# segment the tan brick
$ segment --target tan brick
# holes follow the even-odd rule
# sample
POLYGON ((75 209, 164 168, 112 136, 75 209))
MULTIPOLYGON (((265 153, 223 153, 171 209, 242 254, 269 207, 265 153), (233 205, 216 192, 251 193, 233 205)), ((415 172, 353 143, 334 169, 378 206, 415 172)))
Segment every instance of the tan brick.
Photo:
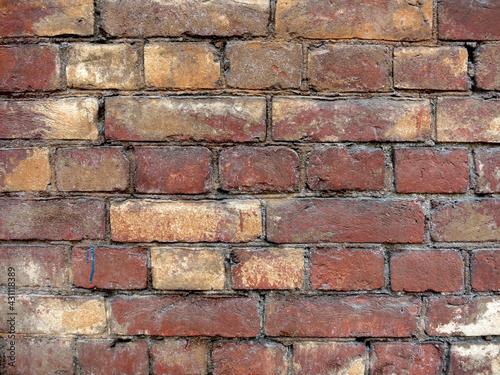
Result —
POLYGON ((68 86, 75 88, 98 89, 113 89, 130 90, 139 88, 142 84, 142 78, 139 68, 139 57, 137 49, 133 46, 126 44, 74 44, 69 47, 68 54, 68 64, 66 71, 68 86))
POLYGON ((154 374, 174 374, 197 375, 207 375, 207 366, 209 351, 208 342, 204 341, 190 341, 183 339, 178 340, 164 340, 157 342, 153 342, 151 349, 152 366, 154 374))
POLYGON ((260 203, 254 200, 217 202, 213 201, 181 202, 142 200, 130 200, 123 202, 112 202, 110 215, 112 238, 116 241, 151 241, 174 242, 178 241, 191 242, 247 242, 258 238, 262 232, 260 203))
POLYGON ((224 256, 219 250, 201 249, 183 249, 151 248, 151 261, 153 284, 154 289, 181 290, 217 290, 224 289, 225 278, 224 271, 224 256))
POLYGON ((220 65, 215 48, 205 43, 152 43, 145 46, 144 53, 144 62, 146 85, 151 87, 189 89, 198 88, 217 88, 220 77, 220 65))
POLYGON ((29 149, 6 149, 0 150, 0 191, 31 191, 46 190, 51 178, 51 173, 49 163, 49 150, 46 148, 31 148, 29 149))
POLYGON ((495 375, 500 373, 500 343, 455 343, 451 346, 450 353, 450 358, 449 373, 455 375, 467 375, 471 374, 490 375, 495 375))

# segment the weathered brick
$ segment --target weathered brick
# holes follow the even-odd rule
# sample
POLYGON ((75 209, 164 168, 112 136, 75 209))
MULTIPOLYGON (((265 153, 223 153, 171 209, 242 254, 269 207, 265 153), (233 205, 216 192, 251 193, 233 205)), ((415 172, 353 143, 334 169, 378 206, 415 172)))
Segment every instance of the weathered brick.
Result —
POLYGON ((151 262, 153 286, 156 289, 179 290, 219 290, 224 289, 225 279, 224 255, 218 250, 206 249, 181 249, 159 248, 151 248, 151 262))
POLYGON ((136 190, 142 193, 159 194, 201 194, 210 191, 211 171, 211 161, 212 155, 209 149, 202 147, 139 147, 135 148, 136 166, 136 190))
POLYGON ((431 120, 429 100, 398 100, 382 99, 338 100, 318 100, 302 98, 279 98, 273 100, 273 135, 275 140, 292 141, 304 140, 330 142, 345 141, 419 141, 429 139, 431 120))
POLYGON ((153 342, 151 348, 151 357, 153 374, 172 374, 195 375, 207 375, 207 365, 209 352, 208 343, 204 341, 191 341, 180 339, 178 340, 166 340, 153 342))
MULTIPOLYGON (((73 343, 71 339, 57 338, 58 339, 35 338, 16 336, 13 347, 15 348, 14 352, 15 366, 6 365, 4 374, 15 375, 21 374, 26 375, 51 374, 73 374, 73 351, 72 349, 73 343)), ((5 352, 6 359, 6 363, 9 363, 10 350, 5 352)), ((11 347, 10 340, 6 339, 7 348, 11 347)))
POLYGON ((440 142, 485 142, 500 143, 500 100, 487 100, 479 98, 438 98, 437 105, 436 125, 437 129, 437 140, 440 142))
POLYGON ((500 291, 500 250, 478 250, 473 252, 471 263, 471 281, 473 290, 478 291, 500 291))
POLYGON ((0 92, 5 91, 15 91, 54 90, 62 88, 62 84, 60 66, 59 47, 52 45, 40 45, 26 45, 0 46, 0 65, 2 68, 0 71, 0 92))
POLYGON ((112 302, 112 317, 111 324, 112 332, 116 334, 135 335, 174 336, 210 336, 233 337, 255 337, 259 330, 258 302, 254 298, 240 297, 215 298, 195 297, 169 296, 154 297, 148 296, 138 296, 134 297, 118 296, 112 302), (130 317, 134 317, 131 321, 130 317))
POLYGON ((481 148, 475 150, 474 155, 477 176, 476 193, 496 193, 500 192, 500 148, 481 148))
MULTIPOLYGON (((16 287, 49 287, 60 288, 69 286, 70 270, 66 262, 66 248, 58 246, 14 246, 9 245, 0 247, 0 262, 3 274, 7 275, 7 269, 12 266, 15 270, 16 287)), ((7 286, 7 276, 0 281, 0 285, 7 286)))
POLYGON ((279 36, 292 37, 297 36, 316 39, 347 39, 351 38, 362 39, 403 40, 426 40, 431 38, 432 16, 432 0, 423 0, 418 2, 399 0, 378 1, 362 0, 354 2, 350 0, 343 0, 331 2, 312 0, 279 0, 277 4, 276 17, 276 31, 279 36))
POLYGON ((370 290, 379 289, 384 286, 384 253, 380 250, 350 249, 320 248, 312 250, 310 263, 311 285, 312 289, 331 290, 370 290))
POLYGON ((16 139, 59 139, 63 140, 70 139, 95 140, 98 138, 97 120, 98 106, 97 100, 92 98, 65 98, 61 99, 15 100, 0 100, 0 138, 16 139))
POLYGON ((219 160, 220 183, 223 190, 230 191, 250 191, 254 192, 273 191, 293 191, 298 189, 298 176, 299 158, 295 151, 285 147, 274 146, 266 147, 252 147, 240 146, 222 150, 219 160))
POLYGON ((287 375, 287 369, 286 349, 283 345, 277 344, 262 344, 251 342, 241 342, 231 341, 229 342, 220 342, 215 345, 212 352, 213 370, 213 375, 227 375, 236 374, 249 375, 253 374, 266 375, 287 375))
POLYGON ((462 0, 442 0, 438 2, 439 30, 439 37, 443 39, 454 40, 491 40, 500 39, 500 25, 498 21, 500 17, 500 3, 496 0, 482 0, 478 1, 462 0))
POLYGON ((409 250, 392 255, 390 263, 391 269, 391 286, 394 291, 425 292, 423 291, 448 292, 458 292, 462 290, 464 283, 464 268, 463 259, 459 253, 455 251, 437 250, 425 250, 421 251, 409 250))
POLYGON ((142 86, 142 77, 139 68, 139 55, 137 50, 134 46, 126 44, 71 44, 68 49, 68 64, 66 68, 66 73, 68 86, 74 88, 97 89, 114 89, 129 90, 136 89, 142 86))
POLYGON ((450 358, 449 373, 456 375, 480 374, 485 375, 496 375, 499 371, 500 344, 496 343, 487 343, 483 344, 479 343, 455 343, 451 346, 450 353, 450 358))
POLYGON ((106 99, 106 138, 110 139, 142 141, 187 140, 219 142, 244 142, 264 140, 265 134, 266 103, 264 98, 174 98, 115 97, 106 99))
POLYGON ((215 202, 217 201, 178 202, 143 200, 130 200, 123 202, 112 202, 110 216, 112 237, 114 241, 125 242, 145 242, 150 241, 173 242, 179 241, 188 242, 246 242, 258 238, 262 232, 260 205, 258 201, 252 200, 215 202))
POLYGON ((361 147, 357 148, 325 147, 317 147, 311 151, 308 157, 307 170, 307 178, 308 186, 313 190, 328 191, 351 190, 379 190, 384 188, 385 164, 383 151, 381 149, 361 147))
POLYGON ((236 264, 232 266, 232 273, 234 289, 297 289, 302 287, 304 280, 304 254, 302 250, 296 249, 267 249, 258 251, 247 249, 234 249, 234 261, 236 264))
POLYGON ((49 149, 45 148, 27 148, 23 149, 0 149, 0 191, 4 192, 15 191, 33 191, 46 190, 51 178, 51 173, 49 163, 49 149))
POLYGON ((313 48, 309 51, 308 62, 308 75, 310 87, 323 91, 387 91, 390 87, 391 82, 390 78, 392 62, 392 54, 388 47, 382 46, 344 45, 338 45, 327 45, 317 48, 313 48))
POLYGON ((478 87, 487 90, 500 90, 500 45, 496 44, 486 44, 479 47, 476 51, 476 70, 475 79, 478 87))
POLYGON ((467 191, 469 180, 469 171, 467 149, 463 148, 454 148, 450 149, 442 148, 400 148, 395 150, 395 168, 396 190, 401 193, 463 193, 467 191))
POLYGON ((423 241, 424 221, 422 208, 419 202, 400 200, 363 199, 297 199, 295 200, 272 200, 268 202, 267 215, 267 237, 270 242, 284 243, 321 242, 325 241, 334 242, 377 242, 400 243, 419 243, 423 241))
POLYGON ((315 296, 311 297, 299 296, 274 296, 266 299, 266 315, 265 326, 266 334, 272 336, 313 337, 409 337, 416 333, 417 325, 417 319, 420 309, 420 300, 412 297, 393 297, 359 296, 355 297, 315 296))
POLYGON ((469 87, 469 82, 467 74, 468 54, 467 50, 462 47, 405 47, 401 48, 396 48, 394 52, 394 84, 396 88, 411 89, 450 90, 467 90, 469 87))
MULTIPOLYGON (((92 335, 104 333, 106 325, 106 316, 104 300, 102 297, 66 297, 44 296, 36 296, 16 295, 15 309, 18 313, 16 316, 16 333, 21 334, 69 335, 81 334, 82 335, 92 335)), ((0 297, 1 302, 0 311, 3 316, 7 316, 8 309, 7 296, 4 295, 0 297)), ((0 332, 9 332, 7 319, 4 319, 0 325, 0 332)))
POLYGON ((277 88, 299 88, 301 80, 302 49, 300 44, 292 43, 268 42, 229 42, 226 48, 226 56, 229 67, 226 76, 227 84, 232 87, 252 89, 277 88))
POLYGON ((114 36, 141 36, 145 37, 158 36, 174 36, 193 35, 206 36, 213 35, 222 36, 243 35, 247 34, 254 35, 266 35, 269 16, 269 0, 248 0, 243 2, 238 0, 216 1, 192 0, 179 0, 167 1, 147 0, 138 2, 131 0, 103 0, 103 20, 105 31, 114 36))
POLYGON ((59 191, 118 191, 125 190, 128 186, 129 163, 122 148, 116 147, 85 147, 75 148, 59 148, 56 153, 55 158, 56 182, 59 191))
POLYGON ((431 216, 432 227, 431 232, 432 240, 440 242, 467 242, 500 241, 500 200, 496 199, 468 199, 459 201, 434 201, 432 205, 433 209, 431 216))
POLYGON ((168 88, 188 89, 205 88, 215 88, 219 86, 220 72, 220 65, 218 56, 215 48, 205 43, 155 43, 147 44, 144 49, 144 64, 146 85, 151 87, 168 88))
POLYGON ((114 289, 143 289, 147 287, 147 256, 146 249, 142 248, 126 248, 94 246, 94 262, 92 262, 92 254, 89 252, 90 246, 78 246, 73 248, 72 257, 74 283, 76 287, 91 288, 114 289), (92 283, 90 283, 90 276, 93 269, 92 283))
POLYGON ((118 342, 104 339, 102 340, 86 340, 77 342, 78 367, 82 374, 116 375, 121 374, 130 374, 145 375, 149 374, 148 342, 144 341, 118 342))
POLYGON ((401 374, 424 375, 437 375, 442 374, 444 363, 443 359, 444 353, 444 349, 441 344, 433 343, 413 344, 415 343, 375 343, 372 347, 372 357, 370 367, 371 374, 401 374))
POLYGON ((312 342, 293 343, 293 362, 294 374, 299 375, 322 374, 333 374, 364 375, 367 367, 368 360, 364 344, 358 343, 313 342, 312 342))
POLYGON ((25 240, 31 239, 48 240, 80 240, 85 238, 96 239, 103 239, 105 235, 105 208, 103 200, 95 199, 76 199, 25 200, 21 199, 0 199, 0 210, 3 214, 0 218, 0 239, 25 240))
POLYGON ((429 298, 427 312, 426 333, 432 336, 475 336, 500 335, 500 298, 497 296, 469 296, 471 297, 435 297, 429 298))
POLYGON ((94 4, 92 0, 75 0, 68 2, 64 0, 47 0, 43 1, 29 0, 4 0, 0 5, 0 37, 29 36, 53 36, 69 34, 86 36, 93 34, 94 24, 94 4))

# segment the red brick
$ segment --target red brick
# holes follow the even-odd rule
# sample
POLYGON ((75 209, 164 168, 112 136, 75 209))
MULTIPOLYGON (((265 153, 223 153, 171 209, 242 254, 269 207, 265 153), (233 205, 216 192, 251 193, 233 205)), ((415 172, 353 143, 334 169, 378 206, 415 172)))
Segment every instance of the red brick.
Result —
POLYGON ((0 100, 0 138, 16 139, 59 139, 64 140, 68 139, 97 140, 98 136, 97 124, 98 102, 95 98, 63 98, 58 99, 16 100, 0 100))
POLYGON ((52 45, 20 45, 18 46, 0 46, 0 78, 0 91, 23 91, 46 90, 56 90, 62 88, 60 66, 59 47, 52 45))
POLYGON ((171 1, 144 0, 139 2, 132 0, 104 0, 102 14, 105 31, 114 36, 150 37, 155 36, 188 36, 192 35, 207 36, 213 35, 222 36, 245 35, 266 35, 269 16, 269 0, 258 0, 241 2, 237 0, 217 1, 201 1, 197 0, 171 1))
POLYGON ((411 250, 394 254, 391 258, 391 283, 393 291, 425 292, 423 291, 448 292, 458 292, 462 290, 464 283, 464 268, 463 259, 459 253, 454 251, 430 250, 417 251, 411 250))
POLYGON ((418 316, 420 311, 420 300, 412 297, 364 296, 351 297, 321 296, 306 297, 302 296, 274 296, 266 299, 266 315, 265 326, 266 334, 270 336, 318 337, 409 337, 416 333, 418 316))
POLYGON ((0 149, 0 191, 29 191, 46 190, 51 179, 51 173, 49 163, 49 148, 24 148, 22 149, 0 149))
POLYGON ((217 343, 214 347, 212 355, 213 365, 213 375, 230 375, 234 374, 243 375, 251 375, 255 374, 264 375, 287 375, 287 369, 286 348, 278 344, 262 344, 250 342, 239 342, 232 341, 217 343))
MULTIPOLYGON (((16 336, 14 344, 15 352, 15 367, 8 364, 12 358, 9 359, 10 353, 9 349, 5 351, 6 361, 5 374, 17 375, 20 374, 27 375, 50 374, 73 374, 73 341, 70 339, 56 338, 58 339, 34 338, 16 336)), ((10 339, 6 338, 7 349, 11 346, 10 339)))
POLYGON ((384 253, 380 250, 348 249, 321 248, 312 250, 310 270, 312 289, 331 290, 368 290, 379 289, 384 286, 384 253))
POLYGON ((500 100, 475 98, 438 98, 437 105, 436 125, 437 129, 437 140, 440 142, 485 142, 500 143, 500 100))
POLYGON ((25 240, 31 239, 48 240, 62 240, 105 239, 105 208, 103 200, 95 199, 76 199, 25 200, 21 199, 0 199, 0 212, 4 213, 0 219, 0 239, 25 240))
POLYGON ((115 342, 112 340, 87 340, 77 342, 78 366, 82 374, 116 375, 125 374, 148 375, 149 371, 148 345, 147 341, 115 342))
POLYGON ((72 257, 74 283, 76 287, 91 288, 114 289, 143 289, 147 287, 147 256, 146 249, 142 248, 126 248, 94 246, 94 267, 92 267, 92 254, 89 251, 87 263, 87 252, 91 246, 79 246, 73 248, 72 257), (90 284, 90 278, 92 268, 95 270, 90 284))
POLYGON ((232 268, 232 272, 234 289, 297 289, 302 287, 304 279, 304 254, 302 250, 296 249, 269 249, 256 251, 248 249, 234 249, 234 263, 236 263, 232 268))
MULTIPOLYGON (((49 287, 60 288, 69 286, 70 270, 66 262, 66 248, 58 246, 9 246, 0 246, 0 262, 3 274, 7 276, 7 268, 12 267, 15 269, 16 287, 49 287)), ((7 284, 7 278, 5 277, 0 284, 6 286, 7 284)))
POLYGON ((471 262, 471 281, 473 290, 478 291, 500 291, 500 250, 479 250, 473 252, 471 262))
POLYGON ((111 328, 113 333, 121 335, 185 336, 211 336, 234 337, 255 337, 259 330, 258 301, 253 298, 241 297, 213 298, 198 297, 164 296, 159 297, 143 296, 132 297, 118 296, 112 302, 112 309, 111 328))
POLYGON ((94 4, 92 0, 80 0, 69 2, 62 0, 48 0, 44 1, 22 0, 4 0, 0 5, 0 37, 28 36, 54 36, 67 34, 80 35, 84 36, 93 34, 94 24, 94 4))
POLYGON ((151 357, 153 374, 171 374, 194 375, 207 375, 207 365, 209 352, 208 343, 203 341, 191 341, 180 339, 178 340, 165 340, 153 343, 151 347, 151 357))
POLYGON ((309 51, 308 64, 308 70, 309 84, 311 88, 322 91, 387 91, 390 87, 390 78, 392 62, 392 54, 388 47, 382 46, 344 45, 327 45, 317 48, 313 48, 309 51))
POLYGON ((475 160, 477 177, 475 189, 477 193, 496 193, 500 192, 500 148, 481 148, 475 150, 474 155, 475 160))
POLYGON ((188 140, 218 142, 244 142, 264 140, 265 134, 266 103, 264 98, 238 98, 234 97, 214 98, 159 98, 137 97, 114 97, 106 99, 106 111, 105 116, 106 138, 114 140, 151 141, 180 140, 188 140))
POLYGON ((469 242, 500 241, 500 200, 496 199, 468 199, 459 201, 434 201, 431 216, 432 227, 431 232, 432 240, 440 242, 469 242))
POLYGON ((350 38, 361 39, 404 40, 425 40, 431 38, 432 16, 432 0, 422 0, 417 4, 411 1, 388 0, 384 1, 362 0, 354 2, 350 0, 329 1, 305 0, 289 0, 287 1, 278 1, 276 15, 276 31, 279 36, 292 37, 301 37, 317 39, 346 39, 350 38))
POLYGON ((209 149, 202 147, 143 147, 135 149, 136 163, 137 167, 136 172, 136 190, 141 193, 162 194, 201 194, 210 191, 211 171, 211 163, 212 155, 209 149))
POLYGON ((124 149, 117 147, 92 147, 78 148, 61 148, 56 151, 55 160, 56 179, 58 191, 120 191, 125 190, 128 186, 129 163, 124 154, 124 149))
POLYGON ((498 362, 498 358, 500 358, 500 344, 496 343, 455 343, 451 346, 450 353, 449 373, 455 375, 467 375, 471 374, 492 375, 498 374, 499 367, 498 362))
POLYGON ((500 45, 496 44, 486 44, 479 47, 476 51, 476 72, 475 77, 477 85, 479 88, 487 90, 500 90, 500 45))
POLYGON ((301 81, 302 49, 300 44, 292 43, 266 42, 229 42, 226 48, 226 55, 228 66, 226 77, 227 84, 232 87, 252 89, 277 88, 299 88, 301 81))
POLYGON ((423 241, 424 220, 422 208, 419 202, 400 200, 363 199, 297 199, 295 200, 275 200, 269 201, 267 211, 267 237, 269 241, 281 243, 325 242, 377 242, 400 243, 419 243, 423 241))
POLYGON ((426 100, 393 100, 376 98, 372 99, 340 100, 317 100, 306 98, 279 98, 273 100, 273 136, 275 140, 292 141, 306 140, 327 142, 348 141, 419 141, 429 139, 431 119, 430 112, 430 103, 426 100))
POLYGON ((339 191, 340 190, 379 190, 384 188, 385 164, 383 151, 379 149, 362 147, 360 148, 319 147, 312 150, 308 157, 307 172, 307 179, 309 187, 313 190, 339 191))
POLYGON ((467 50, 462 47, 406 47, 402 48, 396 48, 394 52, 394 86, 398 88, 409 89, 452 90, 467 90, 469 87, 469 82, 467 74, 468 54, 467 50))
POLYGON ((222 189, 228 191, 250 191, 254 192, 275 191, 293 191, 298 189, 298 174, 299 158, 295 151, 284 147, 273 146, 267 147, 249 147, 241 146, 222 150, 219 161, 220 181, 222 189))
POLYGON ((335 374, 364 375, 367 367, 367 358, 365 345, 360 343, 311 342, 293 343, 293 358, 294 374, 299 375, 322 374, 335 374))
POLYGON ((439 28, 439 37, 443 39, 452 40, 493 40, 500 39, 500 24, 498 20, 500 17, 500 3, 496 0, 483 0, 479 1, 461 0, 442 0, 438 2, 439 28))
POLYGON ((464 296, 462 297, 437 297, 429 298, 427 312, 426 331, 428 335, 435 336, 475 336, 500 335, 500 298, 497 296, 464 296))
POLYGON ((397 192, 404 193, 463 193, 467 191, 469 180, 469 174, 467 148, 454 148, 450 149, 440 148, 401 148, 395 150, 395 168, 396 188, 397 192))
POLYGON ((370 367, 371 373, 379 375, 384 374, 401 374, 424 375, 437 375, 442 374, 444 363, 443 357, 444 355, 444 349, 441 344, 433 343, 416 344, 412 343, 377 343, 372 346, 372 357, 370 367))

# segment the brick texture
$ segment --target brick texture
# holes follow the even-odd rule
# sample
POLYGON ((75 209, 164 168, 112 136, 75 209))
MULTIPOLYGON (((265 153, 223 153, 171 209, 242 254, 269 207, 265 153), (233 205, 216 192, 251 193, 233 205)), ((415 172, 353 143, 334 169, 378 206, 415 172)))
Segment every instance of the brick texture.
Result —
POLYGON ((0 191, 39 191, 46 190, 51 179, 49 159, 49 150, 44 148, 28 149, 0 149, 0 179, 0 191))
POLYGON ((153 343, 150 351, 153 365, 153 374, 182 374, 203 375, 207 374, 208 359, 209 351, 208 343, 201 341, 175 340, 165 340, 153 343))
POLYGON ((500 90, 500 45, 496 44, 485 44, 476 50, 476 81, 479 88, 487 90, 500 90))
POLYGON ((496 193, 500 192, 500 148, 479 148, 475 150, 474 158, 476 165, 476 171, 477 175, 476 184, 476 192, 481 193, 496 193))
POLYGON ((500 290, 500 250, 478 250, 473 252, 471 263, 471 276, 472 288, 477 291, 496 291, 500 290))

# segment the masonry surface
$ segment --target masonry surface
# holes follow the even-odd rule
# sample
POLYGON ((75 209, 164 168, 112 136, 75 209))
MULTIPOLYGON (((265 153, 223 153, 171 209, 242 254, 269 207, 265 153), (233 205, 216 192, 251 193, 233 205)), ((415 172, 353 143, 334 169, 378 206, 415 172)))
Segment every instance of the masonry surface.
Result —
POLYGON ((500 2, 496 0, 83 0, 5 0, 0 2, 0 337, 2 374, 207 374, 310 375, 317 374, 500 375, 500 2), (16 311, 14 341, 8 312, 16 311), (15 304, 8 296, 15 281, 15 304))

